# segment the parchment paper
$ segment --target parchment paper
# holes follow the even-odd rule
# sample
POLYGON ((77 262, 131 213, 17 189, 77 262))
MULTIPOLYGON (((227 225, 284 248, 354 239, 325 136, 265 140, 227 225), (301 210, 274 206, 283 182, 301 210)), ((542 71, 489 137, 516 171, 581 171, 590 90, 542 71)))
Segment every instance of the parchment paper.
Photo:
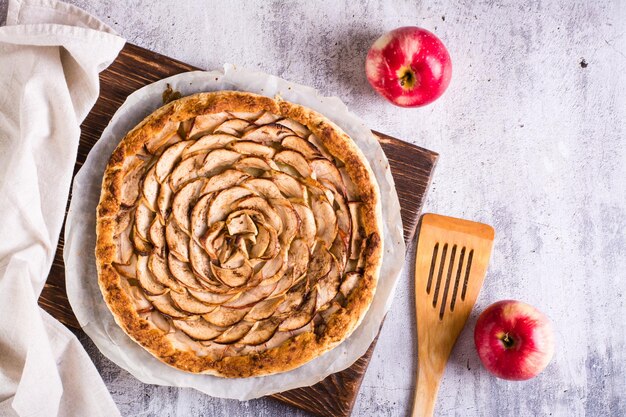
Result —
POLYGON ((72 200, 66 222, 64 255, 68 298, 81 326, 104 355, 145 383, 194 388, 211 396, 246 400, 317 383, 329 375, 347 368, 364 354, 377 334, 382 321, 392 301, 396 284, 404 263, 405 248, 399 202, 387 159, 379 144, 365 124, 336 97, 323 97, 312 88, 298 85, 264 73, 245 70, 226 64, 223 72, 190 72, 164 79, 134 92, 118 110, 94 147, 74 180, 72 200), (277 94, 286 100, 309 107, 323 114, 337 124, 352 137, 368 159, 375 174, 381 190, 384 227, 384 257, 377 290, 372 304, 363 321, 350 337, 331 351, 292 371, 268 376, 240 379, 229 379, 206 375, 197 375, 178 370, 159 361, 137 344, 119 328, 104 301, 98 286, 94 252, 96 208, 99 200, 103 173, 111 153, 125 134, 149 114, 162 105, 162 94, 168 83, 184 96, 203 91, 232 90, 248 91, 273 97, 277 94))

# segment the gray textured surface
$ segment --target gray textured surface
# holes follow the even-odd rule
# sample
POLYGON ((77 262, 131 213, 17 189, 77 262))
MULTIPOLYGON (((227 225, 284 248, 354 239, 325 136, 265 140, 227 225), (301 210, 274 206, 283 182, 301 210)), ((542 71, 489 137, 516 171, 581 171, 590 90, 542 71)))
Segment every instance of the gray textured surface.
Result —
MULTIPOLYGON (((257 68, 318 89, 328 95, 338 95, 373 128, 440 152, 441 157, 425 209, 492 223, 498 232, 490 270, 476 308, 477 312, 502 297, 520 299, 539 307, 554 320, 558 345, 553 363, 537 378, 520 384, 496 380, 482 369, 473 346, 472 332, 476 317, 472 317, 453 352, 439 394, 436 414, 446 416, 485 416, 506 415, 537 416, 626 416, 626 340, 624 331, 626 279, 626 70, 626 6, 625 2, 565 1, 520 2, 466 1, 409 1, 392 4, 364 0, 349 2, 262 2, 140 1, 129 7, 126 2, 71 0, 110 24, 131 42, 210 70, 228 61, 252 69, 257 68), (448 46, 454 63, 453 81, 445 96, 429 107, 412 110, 390 106, 372 92, 364 77, 363 62, 367 49, 379 34, 401 25, 418 25, 436 32, 448 46)), ((405 416, 409 410, 416 360, 411 278, 404 274, 356 404, 354 416, 405 416)), ((266 399, 243 403, 207 397, 192 390, 145 386, 103 358, 88 340, 84 340, 124 416, 304 416, 302 412, 266 399)))

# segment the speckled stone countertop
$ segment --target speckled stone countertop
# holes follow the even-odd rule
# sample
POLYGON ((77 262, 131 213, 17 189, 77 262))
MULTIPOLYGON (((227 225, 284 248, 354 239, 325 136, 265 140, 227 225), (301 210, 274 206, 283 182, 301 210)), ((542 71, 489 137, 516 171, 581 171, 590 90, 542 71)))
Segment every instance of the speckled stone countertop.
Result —
MULTIPOLYGON (((476 314, 471 317, 452 354, 439 394, 435 414, 443 416, 626 416, 626 111, 626 3, 618 1, 555 0, 533 1, 401 1, 301 2, 166 0, 129 2, 97 0, 70 0, 108 23, 130 42, 209 70, 228 62, 315 87, 327 95, 337 95, 372 128, 439 152, 440 158, 424 210, 492 223, 498 234, 490 268, 475 312, 500 299, 516 298, 537 306, 553 319, 558 346, 555 357, 545 372, 529 382, 515 383, 494 379, 482 368, 474 348, 472 335, 476 314), (371 90, 364 75, 364 58, 371 43, 383 32, 403 25, 419 25, 436 33, 447 44, 455 68, 450 88, 436 103, 422 109, 400 109, 388 104, 371 90)), ((406 416, 410 408, 417 353, 410 255, 356 404, 354 416, 406 416)), ((212 398, 192 390, 144 385, 104 358, 84 335, 79 334, 124 416, 305 416, 302 412, 268 399, 242 402, 212 398)), ((6 0, 0 0, 0 16, 5 16, 6 0)))

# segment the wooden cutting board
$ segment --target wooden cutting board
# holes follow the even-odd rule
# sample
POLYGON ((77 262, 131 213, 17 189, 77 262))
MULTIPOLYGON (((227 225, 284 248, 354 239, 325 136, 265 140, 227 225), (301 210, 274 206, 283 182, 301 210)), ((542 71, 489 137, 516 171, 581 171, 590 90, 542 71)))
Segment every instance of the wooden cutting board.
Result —
MULTIPOLYGON (((117 109, 132 92, 148 84, 172 75, 199 69, 167 57, 127 43, 111 66, 100 74, 100 96, 94 107, 81 126, 81 135, 74 175, 79 170, 93 146, 117 109)), ((405 239, 408 243, 413 238, 424 198, 438 155, 430 151, 374 131, 388 158, 400 200, 405 239)), ((348 369, 330 376, 314 386, 296 389, 273 395, 273 398, 318 415, 332 417, 346 417, 350 415, 362 381, 376 343, 376 339, 364 355, 348 369)), ((38 303, 52 315, 69 327, 80 328, 69 304, 66 293, 62 251, 64 242, 62 232, 53 264, 47 282, 38 303)))

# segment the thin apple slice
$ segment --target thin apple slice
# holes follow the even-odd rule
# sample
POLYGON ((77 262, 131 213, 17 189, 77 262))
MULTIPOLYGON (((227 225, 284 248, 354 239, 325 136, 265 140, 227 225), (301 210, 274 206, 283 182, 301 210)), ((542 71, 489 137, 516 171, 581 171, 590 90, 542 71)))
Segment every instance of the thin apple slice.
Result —
POLYGON ((295 151, 289 150, 285 150, 280 152, 275 155, 274 160, 278 163, 287 165, 293 167, 301 177, 306 178, 310 177, 313 171, 309 165, 309 163, 303 155, 295 151))
POLYGON ((206 194, 199 198, 193 207, 191 211, 190 221, 189 228, 190 234, 192 238, 199 242, 202 236, 205 235, 208 229, 205 221, 208 210, 209 203, 213 195, 211 194, 206 194))
POLYGON ((128 229, 128 228, 134 220, 134 211, 130 208, 120 208, 120 209, 115 217, 115 224, 114 235, 117 236, 123 232, 128 229))
POLYGON ((171 209, 171 207, 173 192, 167 181, 161 184, 157 201, 158 212, 162 220, 168 219, 171 209))
POLYGON ((332 315, 341 309, 342 307, 340 303, 336 301, 333 301, 329 303, 327 307, 319 311, 319 317, 323 322, 327 323, 331 315, 332 315))
POLYGON ((270 295, 271 298, 281 296, 286 294, 292 286, 294 281, 294 276, 292 272, 288 271, 286 267, 287 263, 283 263, 284 266, 279 273, 276 274, 273 278, 266 280, 262 281, 262 285, 269 281, 279 278, 274 289, 270 295))
POLYGON ((270 160, 266 160, 256 157, 244 157, 236 162, 232 167, 235 170, 244 172, 255 177, 261 176, 264 172, 273 170, 278 168, 274 162, 270 160))
POLYGON ((136 276, 140 284, 144 289, 147 292, 153 295, 161 295, 168 291, 167 287, 158 282, 151 272, 148 267, 148 261, 150 259, 146 256, 138 256, 136 266, 136 276))
POLYGON ((351 243, 349 253, 349 259, 358 259, 360 253, 359 250, 361 245, 362 237, 362 229, 360 226, 360 212, 362 204, 361 202, 349 202, 348 204, 351 222, 351 237, 350 241, 351 243))
POLYGON ((292 330, 287 333, 288 335, 289 333, 290 337, 295 337, 300 334, 308 332, 314 332, 315 328, 315 325, 313 320, 310 321, 310 322, 303 326, 297 329, 292 330))
POLYGON ((257 321, 247 333, 239 342, 240 343, 246 345, 259 345, 266 342, 272 338, 276 331, 279 323, 276 319, 272 318, 260 321, 257 321))
POLYGON ((169 269, 173 276, 182 284, 189 289, 202 290, 203 288, 196 278, 188 263, 180 261, 178 258, 171 253, 168 253, 168 263, 169 269))
POLYGON ((164 145, 171 140, 173 136, 177 136, 178 123, 172 121, 168 121, 162 129, 148 140, 144 146, 145 149, 150 153, 154 155, 159 153, 159 152, 164 145))
POLYGON ((219 113, 214 113, 202 115, 197 116, 194 120, 192 128, 190 131, 188 136, 193 138, 195 136, 205 133, 209 133, 214 131, 216 127, 222 124, 222 123, 230 118, 229 114, 225 112, 221 112, 219 113))
POLYGON ((228 144, 239 139, 236 137, 231 135, 219 134, 210 134, 202 137, 196 141, 185 148, 182 154, 183 158, 196 153, 204 153, 211 150, 218 149, 222 148, 228 144))
POLYGON ((254 142, 250 141, 238 141, 230 144, 229 148, 243 155, 248 155, 257 156, 268 159, 272 158, 276 152, 274 148, 254 142))
POLYGON ((312 134, 308 136, 307 140, 313 144, 320 152, 325 158, 333 162, 334 158, 329 152, 322 142, 316 135, 312 134))
POLYGON ((132 255, 130 260, 128 264, 121 264, 113 263, 114 268, 116 269, 119 274, 127 278, 136 278, 136 271, 137 257, 136 255, 132 255))
POLYGON ((255 235, 259 232, 253 220, 245 213, 234 216, 232 216, 233 212, 227 219, 226 224, 228 229, 228 233, 232 236, 242 234, 251 234, 255 235))
MULTIPOLYGON (((233 209, 250 209, 259 212, 263 215, 264 219, 269 225, 279 235, 282 233, 283 227, 281 219, 277 211, 263 198, 256 196, 248 196, 250 197, 242 198, 233 205, 233 209)), ((245 190, 251 195, 251 191, 245 190)))
POLYGON ((157 207, 157 201, 160 185, 156 176, 156 165, 153 165, 148 171, 143 181, 142 191, 146 204, 150 209, 152 211, 156 211, 157 207))
POLYGON ((317 232, 317 227, 315 218, 312 211, 307 207, 303 205, 294 203, 293 207, 296 211, 297 214, 300 219, 300 228, 299 233, 302 239, 306 242, 314 242, 317 232))
POLYGON ((334 186, 335 190, 344 195, 346 194, 345 186, 343 182, 343 179, 338 169, 334 163, 324 158, 310 160, 309 164, 315 175, 316 179, 321 183, 327 181, 334 186))
POLYGON ((218 263, 221 264, 225 263, 233 254, 236 249, 233 245, 231 245, 229 241, 225 239, 221 239, 221 246, 217 250, 218 259, 218 263))
POLYGON ((226 307, 236 308, 240 308, 251 307, 259 301, 269 296, 272 292, 276 286, 276 284, 269 284, 271 285, 259 286, 253 287, 243 292, 237 297, 231 300, 226 302, 222 305, 226 307))
POLYGON ((172 300, 170 296, 170 292, 160 295, 153 296, 146 294, 146 298, 150 300, 155 308, 164 314, 173 318, 184 318, 188 316, 188 314, 180 310, 175 307, 172 300))
POLYGON ((302 137, 307 137, 310 133, 309 129, 305 126, 298 122, 289 118, 285 118, 280 120, 276 121, 276 124, 280 124, 280 125, 284 126, 294 132, 297 136, 302 137))
POLYGON ((157 156, 161 154, 167 149, 172 146, 184 140, 182 136, 177 132, 176 133, 170 136, 162 145, 157 151, 155 155, 157 155, 157 156))
POLYGON ((149 240, 154 246, 155 252, 162 253, 166 242, 165 237, 165 228, 160 222, 159 218, 155 217, 150 228, 149 233, 149 240))
POLYGON ((286 250, 283 248, 281 248, 278 254, 273 258, 266 262, 264 266, 260 269, 259 275, 261 276, 264 283, 267 284, 273 281, 268 281, 270 280, 277 281, 287 267, 286 260, 286 250))
POLYGON ((135 158, 130 164, 124 175, 121 186, 121 205, 127 207, 133 206, 137 200, 142 190, 140 186, 145 172, 145 162, 138 158, 135 158))
POLYGON ((205 321, 202 317, 194 320, 173 320, 173 325, 193 339, 203 341, 211 340, 222 334, 225 328, 221 328, 205 321))
POLYGON ((339 289, 341 274, 336 263, 333 259, 331 268, 327 275, 321 278, 316 285, 318 295, 316 303, 316 310, 320 309, 332 300, 336 296, 339 289))
POLYGON ((219 133, 237 136, 239 136, 252 124, 248 121, 243 119, 229 119, 224 122, 214 129, 213 133, 219 133))
POLYGON ((255 235, 252 233, 243 233, 236 236, 234 246, 244 255, 246 259, 249 259, 248 247, 252 245, 255 238, 255 235))
POLYGON ((346 198, 350 201, 359 200, 360 194, 358 188, 351 178, 347 171, 346 167, 342 167, 338 169, 342 177, 343 183, 345 187, 346 191, 346 198))
POLYGON ((209 292, 202 290, 197 290, 189 289, 188 291, 193 297, 206 304, 219 305, 233 299, 237 295, 226 293, 217 293, 209 292))
POLYGON ((363 269, 365 266, 366 257, 367 253, 366 249, 368 245, 368 243, 371 237, 371 234, 369 238, 362 238, 360 247, 358 251, 359 255, 357 263, 357 269, 363 269))
POLYGON ((154 253, 149 256, 148 264, 148 268, 158 282, 175 292, 182 293, 186 290, 180 283, 171 277, 168 269, 167 264, 164 259, 154 253))
POLYGON ((223 232, 226 222, 220 221, 215 223, 201 236, 200 241, 206 251, 209 258, 214 261, 218 260, 217 249, 221 246, 223 239, 223 232))
POLYGON ((174 167, 178 162, 181 158, 182 152, 188 145, 192 143, 191 141, 184 141, 176 144, 170 147, 163 152, 157 161, 155 167, 155 173, 157 180, 161 183, 163 183, 174 167))
POLYGON ((309 261, 309 249, 307 245, 303 239, 296 239, 292 241, 288 251, 289 266, 293 267, 293 274, 295 277, 299 277, 307 272, 309 261))
POLYGON ((261 111, 255 112, 228 112, 233 118, 242 119, 250 122, 254 122, 266 113, 262 109, 261 111))
POLYGON ((340 228, 333 244, 329 250, 338 264, 339 270, 343 271, 347 262, 348 258, 349 242, 349 238, 340 228))
POLYGON ((312 178, 302 178, 298 180, 300 180, 306 187, 310 199, 317 198, 323 198, 328 199, 327 195, 330 194, 332 195, 332 192, 326 188, 323 184, 312 178))
POLYGON ((312 144, 305 139, 301 137, 297 136, 288 136, 283 139, 281 143, 283 148, 292 150, 297 152, 303 155, 306 159, 310 160, 323 157, 322 156, 318 149, 312 144))
POLYGON ((129 264, 134 252, 133 244, 131 240, 131 236, 133 228, 133 224, 129 223, 125 230, 116 236, 115 240, 117 244, 116 257, 115 262, 122 264, 128 265, 129 264))
POLYGON ((272 180, 282 194, 287 198, 292 198, 304 200, 306 196, 306 190, 303 184, 299 181, 291 176, 280 171, 271 171, 270 175, 272 180))
POLYGON ((142 239, 146 241, 148 240, 149 232, 150 227, 154 219, 155 213, 146 205, 141 203, 137 205, 135 212, 135 223, 136 231, 142 239))
POLYGON ((231 253, 225 260, 225 261, 220 264, 221 267, 230 269, 235 268, 241 267, 247 259, 244 255, 242 251, 239 250, 235 247, 229 245, 231 253))
POLYGON ((241 350, 240 355, 249 355, 255 353, 264 352, 268 350, 273 349, 283 344, 284 342, 293 337, 291 332, 286 332, 276 331, 272 337, 266 342, 259 345, 247 345, 241 350))
POLYGON ((292 130, 276 123, 269 123, 247 131, 242 137, 243 140, 258 142, 266 145, 270 145, 274 142, 279 142, 286 136, 295 134, 292 130))
POLYGON ((152 245, 146 240, 141 237, 138 232, 136 225, 133 225, 133 229, 131 234, 131 238, 134 246, 134 251, 139 254, 144 255, 148 255, 152 250, 152 245))
POLYGON ((273 315, 279 305, 284 301, 285 297, 284 294, 280 296, 274 297, 266 299, 258 303, 248 312, 247 311, 246 319, 250 321, 255 321, 262 320, 268 318, 273 315))
POLYGON ((260 126, 268 124, 273 123, 281 119, 281 117, 270 112, 264 112, 261 116, 254 121, 257 126, 260 126))
POLYGON ((334 209, 326 199, 314 198, 311 202, 311 208, 316 221, 317 230, 316 233, 317 238, 325 243, 326 247, 330 247, 332 244, 337 234, 337 218, 334 209))
POLYGON ((189 262, 189 250, 190 240, 189 236, 178 227, 176 222, 172 221, 169 221, 166 227, 166 239, 170 253, 174 254, 177 258, 183 262, 189 262))
POLYGON ((245 181, 240 185, 251 190, 257 195, 261 196, 267 199, 280 199, 284 197, 275 183, 268 179, 258 178, 250 178, 245 181))
POLYGON ((241 321, 248 313, 249 309, 241 309, 229 308, 220 306, 216 308, 216 309, 209 313, 204 315, 203 318, 208 322, 215 325, 224 327, 231 326, 241 321))
POLYGON ((313 286, 321 277, 322 277, 328 274, 331 268, 333 260, 332 256, 321 242, 317 241, 310 259, 307 275, 313 286))
POLYGON ((270 233, 267 228, 263 225, 258 225, 257 228, 258 231, 256 237, 256 241, 253 245, 249 253, 249 259, 262 257, 265 252, 270 242, 270 233))
POLYGON ((189 131, 190 133, 192 127, 195 120, 193 119, 186 119, 188 120, 181 121, 178 126, 177 133, 180 137, 184 139, 188 139, 189 137, 189 131))
POLYGON ((241 154, 225 149, 217 149, 212 151, 208 154, 203 162, 203 164, 198 176, 203 175, 210 177, 217 174, 219 170, 232 166, 235 162, 241 158, 241 154))
POLYGON ((239 267, 233 268, 232 269, 220 267, 212 263, 210 266, 213 273, 221 282, 230 287, 238 287, 244 285, 250 278, 252 276, 253 270, 248 260, 244 260, 243 264, 239 267))
POLYGON ((198 199, 201 190, 202 190, 208 181, 204 178, 198 178, 200 179, 193 180, 184 185, 175 195, 172 202, 172 214, 182 231, 189 232, 190 226, 190 214, 192 207, 198 199))
POLYGON ((297 234, 301 224, 301 220, 293 206, 288 200, 282 199, 273 199, 269 201, 280 217, 283 227, 282 233, 280 234, 279 239, 281 245, 288 246, 297 234))
POLYGON ((192 154, 187 156, 178 163, 172 170, 166 178, 166 181, 169 183, 170 187, 173 191, 177 191, 180 187, 189 181, 200 176, 201 175, 200 170, 208 153, 200 152, 201 153, 192 154))
POLYGON ((210 266, 211 262, 209 257, 202 247, 193 240, 190 240, 189 245, 189 258, 192 269, 197 275, 206 281, 212 282, 212 275, 210 266))
POLYGON ((249 175, 243 172, 233 169, 229 169, 221 173, 211 177, 206 185, 201 192, 202 194, 215 192, 230 188, 241 183, 244 180, 250 177, 249 175))
POLYGON ((177 308, 182 311, 188 312, 194 314, 204 314, 209 313, 214 310, 216 306, 203 303, 203 302, 192 296, 186 291, 182 293, 171 292, 170 295, 177 308))
POLYGON ((339 228, 349 235, 351 232, 351 224, 349 208, 344 196, 333 188, 331 186, 330 190, 333 197, 334 202, 330 203, 333 205, 337 219, 337 223, 339 228))
POLYGON ((299 283, 292 286, 288 292, 284 296, 284 300, 278 305, 276 310, 275 315, 283 317, 287 317, 291 311, 293 311, 300 307, 305 299, 307 287, 305 279, 299 283))
POLYGON ((220 360, 224 358, 229 350, 233 346, 231 345, 215 343, 214 341, 201 341, 200 344, 204 346, 202 356, 206 355, 206 357, 212 360, 220 360))
POLYGON ((233 204, 237 201, 243 199, 243 198, 252 194, 251 190, 238 186, 220 191, 211 202, 209 208, 207 215, 207 224, 210 228, 216 222, 225 220, 228 215, 233 209, 233 204))
POLYGON ((172 329, 172 325, 170 324, 171 320, 165 317, 162 313, 155 309, 153 309, 146 318, 152 322, 155 326, 161 330, 166 333, 170 333, 172 329))
POLYGON ((317 292, 314 288, 309 294, 304 303, 298 311, 285 319, 279 326, 278 331, 288 331, 298 329, 309 323, 313 318, 317 296, 317 292))
POLYGON ((242 321, 226 329, 220 336, 213 340, 218 343, 227 344, 235 343, 241 339, 249 332, 253 325, 254 324, 242 321))
POLYGON ((242 155, 225 149, 216 149, 207 154, 203 152, 190 155, 180 163, 172 172, 170 176, 170 184, 173 190, 177 191, 181 186, 196 178, 203 177, 210 177, 231 166, 242 155))
POLYGON ((352 291, 358 284, 362 277, 361 273, 355 272, 348 272, 345 276, 340 286, 339 291, 347 298, 352 291))

